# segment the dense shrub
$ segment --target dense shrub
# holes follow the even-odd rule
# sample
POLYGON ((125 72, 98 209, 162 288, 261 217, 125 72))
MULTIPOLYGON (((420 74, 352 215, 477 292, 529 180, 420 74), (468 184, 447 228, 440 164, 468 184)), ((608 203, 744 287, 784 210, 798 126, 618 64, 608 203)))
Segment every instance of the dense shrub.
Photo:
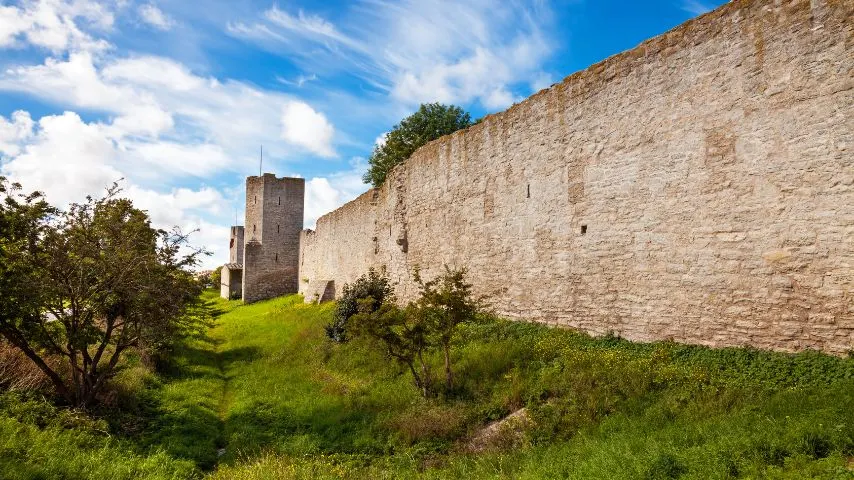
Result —
POLYGON ((383 303, 390 303, 393 298, 393 289, 389 279, 384 271, 377 271, 371 268, 367 274, 363 275, 351 284, 344 284, 341 297, 338 301, 332 322, 325 326, 326 334, 331 340, 341 343, 347 341, 347 324, 349 319, 359 312, 359 300, 367 298, 373 299, 374 310, 378 310, 383 303))

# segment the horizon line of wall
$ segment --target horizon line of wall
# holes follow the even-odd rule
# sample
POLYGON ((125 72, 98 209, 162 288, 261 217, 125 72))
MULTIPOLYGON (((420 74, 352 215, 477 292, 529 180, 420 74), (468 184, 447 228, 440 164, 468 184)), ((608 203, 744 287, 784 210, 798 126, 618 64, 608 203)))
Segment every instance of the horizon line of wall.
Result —
POLYGON ((854 0, 735 1, 571 76, 502 113, 487 116, 480 124, 427 144, 391 172, 385 184, 319 219, 315 229, 300 232, 300 292, 313 281, 332 280, 337 291, 372 267, 387 269, 402 302, 413 298, 418 290, 410 274, 417 265, 426 277, 438 274, 444 264, 466 267, 477 294, 487 295, 498 315, 572 327, 594 334, 614 333, 636 341, 669 340, 713 346, 743 346, 789 351, 815 348, 840 355, 854 348, 854 47, 854 0))

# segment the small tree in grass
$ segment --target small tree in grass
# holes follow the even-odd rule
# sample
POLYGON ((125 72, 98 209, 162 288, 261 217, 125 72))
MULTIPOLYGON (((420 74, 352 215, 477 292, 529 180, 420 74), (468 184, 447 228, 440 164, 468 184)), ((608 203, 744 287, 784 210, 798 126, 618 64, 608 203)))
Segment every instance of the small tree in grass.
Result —
POLYGON ((359 301, 368 298, 372 299, 375 310, 385 303, 393 303, 393 289, 385 271, 377 271, 371 267, 367 274, 363 275, 351 284, 345 284, 342 290, 342 294, 337 303, 332 323, 325 326, 327 336, 335 342, 344 343, 348 338, 348 320, 354 315, 360 312, 359 307, 359 301))
POLYGON ((442 351, 446 390, 451 391, 454 385, 451 351, 452 344, 458 325, 473 320, 482 303, 471 295, 471 286, 465 280, 466 269, 445 268, 445 274, 424 283, 419 272, 415 271, 415 280, 420 285, 421 293, 419 299, 402 309, 396 306, 388 284, 381 281, 382 277, 371 271, 356 283, 362 287, 358 290, 347 288, 336 313, 336 321, 340 320, 350 335, 368 337, 379 341, 384 347, 387 354, 409 369, 416 385, 425 398, 432 394, 432 385, 430 368, 425 356, 436 350, 442 351), (387 287, 380 290, 384 300, 379 300, 371 294, 359 297, 372 278, 374 283, 387 287), (344 317, 349 311, 354 313, 344 317))
POLYGON ((415 281, 420 284, 421 294, 415 305, 418 315, 423 318, 431 338, 431 342, 442 350, 444 366, 446 388, 450 391, 453 387, 453 375, 450 352, 451 346, 457 327, 461 324, 472 320, 482 307, 482 300, 474 298, 471 291, 472 285, 465 281, 465 276, 467 272, 465 268, 455 269, 445 266, 445 273, 425 283, 421 278, 420 273, 416 268, 415 275, 415 281))
POLYGON ((386 354, 408 368, 413 377, 415 385, 424 397, 429 396, 431 381, 430 370, 424 356, 429 346, 427 328, 422 316, 416 315, 412 308, 402 309, 391 303, 378 304, 374 299, 369 297, 358 300, 358 312, 349 319, 351 332, 355 336, 362 336, 379 340, 385 348, 386 354))

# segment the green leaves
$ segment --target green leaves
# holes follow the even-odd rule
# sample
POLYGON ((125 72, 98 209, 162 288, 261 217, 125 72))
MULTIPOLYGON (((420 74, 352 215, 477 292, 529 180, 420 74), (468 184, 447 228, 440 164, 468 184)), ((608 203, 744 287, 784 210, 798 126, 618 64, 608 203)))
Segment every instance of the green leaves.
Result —
POLYGON ((102 198, 87 197, 86 202, 73 204, 64 213, 48 205, 38 193, 22 195, 18 184, 9 185, 0 177, 0 193, 6 194, 0 209, 0 334, 30 358, 51 380, 58 393, 74 406, 85 407, 91 403, 117 369, 122 353, 129 348, 159 349, 182 332, 186 309, 198 298, 199 286, 185 267, 195 265, 203 250, 180 253, 187 243, 187 236, 177 231, 167 232, 152 228, 147 213, 134 207, 130 200, 118 197, 119 189, 115 183, 102 198), (66 362, 66 368, 56 369, 58 362, 66 362))
POLYGON ((375 187, 380 187, 393 167, 405 161, 420 147, 431 141, 472 125, 470 115, 457 106, 432 103, 421 105, 418 111, 403 120, 389 132, 383 145, 378 145, 374 150, 369 159, 370 166, 363 179, 366 183, 370 183, 375 187))
POLYGON ((386 354, 408 368, 412 374, 415 384, 425 398, 433 393, 430 368, 424 359, 425 354, 438 350, 442 351, 444 358, 445 387, 450 392, 453 388, 453 378, 450 349, 458 325, 473 320, 482 306, 482 302, 472 297, 471 286, 465 281, 466 269, 452 269, 446 266, 444 274, 427 282, 422 281, 418 269, 413 274, 421 289, 420 298, 403 309, 395 305, 388 279, 372 270, 352 285, 345 286, 344 293, 338 304, 335 323, 327 327, 327 333, 333 340, 337 339, 331 333, 346 331, 351 336, 372 338, 384 346, 386 354), (334 330, 338 324, 340 330, 334 330))

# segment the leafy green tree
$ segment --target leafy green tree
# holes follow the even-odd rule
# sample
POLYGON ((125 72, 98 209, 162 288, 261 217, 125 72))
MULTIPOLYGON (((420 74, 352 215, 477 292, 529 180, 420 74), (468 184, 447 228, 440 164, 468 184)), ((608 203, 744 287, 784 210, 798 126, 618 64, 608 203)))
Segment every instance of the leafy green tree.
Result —
POLYGON ((346 332, 353 337, 366 337, 379 341, 389 356, 408 368, 413 376, 415 384, 425 398, 433 392, 429 363, 424 356, 441 349, 444 361, 445 387, 450 393, 454 381, 451 356, 451 347, 458 325, 473 320, 483 305, 482 301, 473 297, 470 284, 465 281, 466 269, 451 269, 445 265, 445 272, 433 280, 423 281, 418 270, 414 272, 415 281, 420 285, 420 297, 405 308, 396 307, 391 289, 385 277, 372 270, 351 286, 345 287, 345 294, 339 301, 337 314, 346 320, 346 332), (368 286, 375 286, 373 291, 368 286))
POLYGON ((222 272, 223 266, 220 266, 211 272, 210 277, 210 283, 213 288, 219 290, 221 286, 222 280, 222 272))
POLYGON ((6 186, 5 179, 0 179, 4 202, 0 210, 0 274, 4 288, 0 292, 0 334, 36 364, 52 382, 57 393, 73 406, 84 408, 91 406, 108 381, 117 373, 123 353, 132 348, 155 351, 169 345, 174 338, 191 326, 188 311, 198 300, 200 285, 187 269, 197 264, 201 251, 186 251, 187 236, 176 230, 169 232, 152 228, 147 213, 133 207, 130 200, 117 198, 118 188, 115 184, 104 197, 72 205, 68 211, 60 212, 46 203, 39 194, 21 195, 19 185, 6 186), (12 289, 4 287, 18 282, 12 289))
POLYGON ((420 297, 415 304, 417 315, 421 317, 431 338, 431 342, 441 349, 443 356, 446 387, 448 391, 453 389, 453 375, 450 351, 457 327, 461 324, 473 320, 477 314, 483 307, 483 303, 481 299, 474 298, 471 290, 472 285, 465 281, 466 268, 452 269, 445 265, 445 273, 425 283, 421 278, 419 272, 415 271, 415 280, 420 286, 420 297))
POLYGON ((370 183, 375 187, 380 187, 393 167, 407 160, 415 150, 431 141, 472 125, 471 116, 459 107, 437 103, 421 104, 418 111, 404 119, 389 132, 383 145, 378 145, 374 150, 369 159, 369 167, 363 178, 366 183, 370 183))
POLYGON ((325 326, 326 336, 335 341, 343 344, 348 338, 348 323, 350 318, 359 312, 359 301, 366 298, 372 298, 376 309, 386 303, 394 303, 393 290, 390 281, 384 271, 380 271, 370 268, 367 274, 363 275, 351 284, 345 284, 342 290, 342 295, 337 301, 332 323, 325 326))
POLYGON ((379 304, 373 297, 366 297, 358 300, 358 312, 349 319, 352 335, 371 338, 380 342, 385 348, 386 354, 402 365, 408 368, 413 377, 415 385, 426 399, 431 393, 431 379, 430 370, 424 356, 429 347, 427 327, 422 317, 410 308, 402 309, 390 302, 379 304))

